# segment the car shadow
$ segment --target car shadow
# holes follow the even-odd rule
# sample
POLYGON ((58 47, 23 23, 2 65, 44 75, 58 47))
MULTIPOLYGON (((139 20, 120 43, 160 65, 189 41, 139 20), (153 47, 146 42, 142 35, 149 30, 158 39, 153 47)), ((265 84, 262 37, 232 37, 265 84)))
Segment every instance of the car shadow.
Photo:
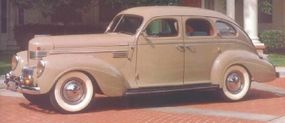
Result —
POLYGON ((37 105, 30 103, 20 103, 19 105, 22 107, 36 112, 48 114, 56 114, 59 112, 56 112, 50 104, 46 103, 40 104, 42 105, 37 105))
MULTIPOLYGON (((98 95, 95 99, 90 108, 90 109, 81 113, 102 112, 112 110, 126 110, 141 109, 159 107, 171 107, 191 105, 203 104, 222 103, 226 103, 228 104, 261 99, 270 99, 284 97, 285 95, 279 95, 272 93, 260 90, 251 89, 249 93, 246 98, 240 101, 236 102, 232 102, 226 101, 221 97, 217 91, 196 91, 180 92, 161 94, 141 95, 122 97, 107 97, 102 95, 98 95)), ((54 111, 53 107, 48 103, 41 105, 34 105, 30 103, 20 103, 20 106, 35 111, 43 113, 52 114, 56 114, 59 112, 54 111)))
POLYGON ((161 107, 170 107, 194 105, 200 104, 225 103, 229 104, 233 103, 237 103, 247 101, 252 101, 262 99, 268 99, 279 98, 284 96, 260 90, 251 89, 246 98, 240 101, 234 102, 227 101, 221 97, 219 93, 216 91, 198 91, 184 92, 180 92, 165 94, 140 95, 121 98, 109 98, 105 97, 97 98, 89 112, 97 112, 111 110, 119 110, 140 109, 148 108, 161 107))

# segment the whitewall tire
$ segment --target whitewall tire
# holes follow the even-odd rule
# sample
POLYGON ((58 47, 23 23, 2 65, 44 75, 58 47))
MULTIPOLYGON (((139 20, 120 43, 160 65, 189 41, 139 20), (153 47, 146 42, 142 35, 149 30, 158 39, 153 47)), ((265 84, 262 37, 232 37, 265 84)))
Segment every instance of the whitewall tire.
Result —
POLYGON ((237 101, 243 99, 247 94, 250 88, 251 80, 250 74, 248 72, 244 67, 237 65, 233 65, 227 69, 224 75, 224 79, 223 83, 222 92, 223 97, 224 97, 228 100, 233 101, 237 101))
POLYGON ((65 74, 58 80, 53 89, 50 93, 50 97, 51 103, 57 110, 63 113, 73 113, 82 111, 88 108, 90 105, 93 99, 94 91, 93 84, 90 78, 85 74, 81 72, 70 72, 66 74, 65 74))

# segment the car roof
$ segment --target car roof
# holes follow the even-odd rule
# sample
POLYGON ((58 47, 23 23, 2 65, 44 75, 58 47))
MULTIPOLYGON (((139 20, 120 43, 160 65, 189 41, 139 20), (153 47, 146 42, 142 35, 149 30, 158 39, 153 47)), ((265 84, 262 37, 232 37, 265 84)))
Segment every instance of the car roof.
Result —
POLYGON ((176 6, 146 6, 142 7, 136 7, 124 10, 119 14, 133 14, 142 16, 145 18, 151 18, 161 16, 169 16, 173 15, 186 16, 192 15, 190 16, 202 16, 219 18, 227 20, 231 22, 236 23, 234 20, 227 16, 219 12, 206 9, 198 8, 194 7, 176 6))

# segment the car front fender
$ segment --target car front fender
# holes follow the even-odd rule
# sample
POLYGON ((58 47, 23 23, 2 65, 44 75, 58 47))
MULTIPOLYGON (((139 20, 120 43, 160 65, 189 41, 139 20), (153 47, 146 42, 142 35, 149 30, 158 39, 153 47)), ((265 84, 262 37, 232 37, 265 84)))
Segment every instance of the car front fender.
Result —
POLYGON ((41 93, 48 93, 59 78, 63 75, 71 71, 81 71, 87 73, 93 77, 96 81, 99 87, 104 94, 110 96, 121 96, 123 93, 129 86, 121 72, 113 66, 106 62, 91 55, 73 54, 63 54, 59 55, 52 55, 47 57, 43 59, 46 63, 46 66, 42 76, 37 79, 38 84, 41 89, 41 93))
POLYGON ((19 77, 22 73, 22 70, 24 66, 28 65, 27 60, 27 53, 29 52, 25 51, 20 51, 22 52, 18 52, 16 55, 18 58, 18 63, 16 68, 14 68, 16 69, 11 71, 12 73, 12 75, 17 76, 19 77))

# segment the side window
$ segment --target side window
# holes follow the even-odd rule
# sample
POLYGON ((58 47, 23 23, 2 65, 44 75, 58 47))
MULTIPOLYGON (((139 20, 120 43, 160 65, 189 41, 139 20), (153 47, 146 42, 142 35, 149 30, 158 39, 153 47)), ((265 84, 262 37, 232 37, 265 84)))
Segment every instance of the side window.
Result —
POLYGON ((202 19, 188 19, 186 22, 185 26, 186 30, 186 35, 189 36, 209 36, 213 35, 213 29, 209 21, 202 19))
POLYGON ((178 24, 177 20, 173 19, 158 19, 153 21, 147 26, 146 31, 147 35, 149 36, 153 36, 166 37, 177 36, 178 34, 178 24))
POLYGON ((221 36, 236 36, 237 32, 234 28, 234 27, 227 23, 221 21, 217 21, 216 23, 216 27, 218 31, 221 36))

